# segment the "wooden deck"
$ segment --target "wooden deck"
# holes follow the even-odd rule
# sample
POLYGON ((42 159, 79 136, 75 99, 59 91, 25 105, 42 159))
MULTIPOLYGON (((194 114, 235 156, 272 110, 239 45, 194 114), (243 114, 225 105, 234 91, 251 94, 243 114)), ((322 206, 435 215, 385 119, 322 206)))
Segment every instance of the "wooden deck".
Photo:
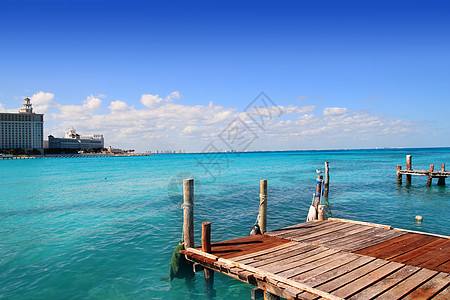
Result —
POLYGON ((219 272, 261 288, 271 293, 287 299, 393 299, 450 299, 450 238, 397 230, 387 226, 333 219, 325 221, 313 221, 292 226, 261 235, 248 237, 212 244, 211 253, 206 253, 197 248, 188 248, 183 252, 187 259, 202 266, 219 272))

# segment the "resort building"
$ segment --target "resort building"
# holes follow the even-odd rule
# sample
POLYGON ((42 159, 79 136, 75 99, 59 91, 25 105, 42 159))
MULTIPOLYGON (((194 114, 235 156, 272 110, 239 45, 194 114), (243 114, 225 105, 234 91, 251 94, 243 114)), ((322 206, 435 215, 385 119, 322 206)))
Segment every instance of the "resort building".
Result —
POLYGON ((18 113, 0 113, 0 149, 18 149, 31 150, 35 149, 41 152, 43 151, 43 114, 39 114, 33 113, 32 105, 29 98, 25 98, 24 101, 23 106, 18 113))
POLYGON ((48 136, 48 148, 76 149, 93 149, 104 148, 104 140, 103 135, 98 134, 90 135, 81 135, 77 134, 75 129, 72 127, 66 131, 64 138, 56 138, 51 135, 48 136))

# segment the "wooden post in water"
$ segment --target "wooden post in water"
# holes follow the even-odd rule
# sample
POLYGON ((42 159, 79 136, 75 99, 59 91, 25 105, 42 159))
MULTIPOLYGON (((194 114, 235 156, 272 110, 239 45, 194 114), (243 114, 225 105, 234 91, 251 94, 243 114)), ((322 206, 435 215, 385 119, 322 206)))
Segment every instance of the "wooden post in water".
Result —
POLYGON ((267 291, 264 291, 264 300, 280 300, 280 297, 267 291))
POLYGON ((201 238, 202 246, 202 251, 208 253, 212 252, 211 251, 211 223, 209 222, 202 222, 202 234, 201 238))
MULTIPOLYGON (((407 170, 412 170, 412 156, 410 155, 406 155, 407 166, 406 167, 407 170)), ((406 184, 409 185, 411 184, 411 176, 412 175, 408 174, 406 176, 406 184)))
POLYGON ((324 187, 324 197, 328 197, 329 191, 329 162, 325 162, 325 170, 324 187))
POLYGON ((324 176, 320 175, 317 178, 316 182, 316 186, 315 197, 314 206, 316 210, 317 213, 318 211, 318 206, 320 205, 321 193, 322 189, 323 177, 324 176))
POLYGON ((183 195, 184 199, 183 206, 183 224, 184 244, 185 248, 194 248, 194 228, 193 224, 194 206, 194 179, 187 179, 183 181, 183 195))
POLYGON ((259 220, 259 224, 261 232, 262 235, 266 232, 267 220, 267 180, 261 180, 260 183, 260 200, 259 215, 260 219, 259 220))
POLYGON ((397 184, 401 185, 402 183, 402 174, 400 173, 401 169, 401 166, 397 166, 397 184))
MULTIPOLYGON (((201 238, 202 246, 202 251, 208 253, 212 252, 211 251, 211 223, 209 222, 202 222, 202 234, 201 238)), ((209 295, 212 291, 214 280, 214 271, 206 268, 204 268, 205 282, 205 286, 206 294, 209 295)))
POLYGON ((324 213, 325 209, 325 205, 319 205, 318 208, 318 220, 320 221, 324 221, 325 219, 324 213))
MULTIPOLYGON (((440 186, 445 186, 445 177, 442 176, 438 178, 438 182, 437 185, 440 186)), ((443 171, 444 173, 445 169, 445 163, 442 163, 441 167, 441 171, 443 171)))
POLYGON ((428 176, 426 187, 430 187, 432 184, 432 173, 434 170, 434 165, 430 165, 430 169, 429 172, 430 172, 428 176))

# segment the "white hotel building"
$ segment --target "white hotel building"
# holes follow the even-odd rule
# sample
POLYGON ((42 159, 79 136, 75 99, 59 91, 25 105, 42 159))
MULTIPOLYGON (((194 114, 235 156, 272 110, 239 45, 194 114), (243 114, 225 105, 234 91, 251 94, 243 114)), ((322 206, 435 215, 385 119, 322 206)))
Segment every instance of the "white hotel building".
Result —
POLYGON ((33 109, 29 98, 25 98, 23 106, 18 113, 0 113, 0 149, 20 149, 28 150, 35 149, 43 151, 43 114, 39 114, 33 113, 33 109))

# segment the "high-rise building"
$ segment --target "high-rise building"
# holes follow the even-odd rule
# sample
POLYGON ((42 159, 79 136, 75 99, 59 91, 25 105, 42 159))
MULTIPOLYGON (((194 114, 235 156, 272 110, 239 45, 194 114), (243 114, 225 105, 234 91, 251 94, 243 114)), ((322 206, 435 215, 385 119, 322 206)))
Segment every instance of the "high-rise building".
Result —
POLYGON ((29 150, 36 149, 42 152, 43 150, 43 114, 39 114, 33 113, 32 105, 29 98, 25 98, 24 101, 23 106, 18 113, 0 113, 0 149, 20 149, 29 150))

